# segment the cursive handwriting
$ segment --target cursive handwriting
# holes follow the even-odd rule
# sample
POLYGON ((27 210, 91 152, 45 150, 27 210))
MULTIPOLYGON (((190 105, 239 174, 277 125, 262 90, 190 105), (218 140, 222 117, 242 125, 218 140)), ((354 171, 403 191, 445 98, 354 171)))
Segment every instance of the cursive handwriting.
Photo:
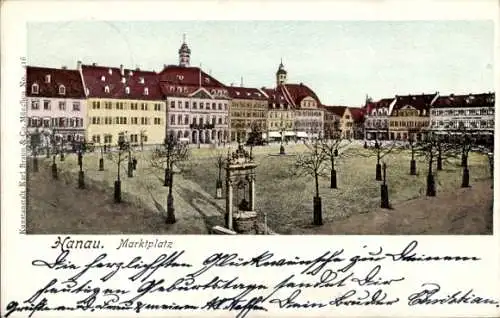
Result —
POLYGON ((31 318, 38 312, 62 312, 127 311, 138 313, 155 310, 172 311, 232 311, 237 318, 243 318, 254 312, 268 312, 278 310, 307 310, 324 311, 342 307, 373 306, 385 308, 393 306, 452 305, 461 304, 498 306, 498 300, 480 294, 472 287, 444 292, 438 282, 423 283, 418 291, 401 295, 408 282, 429 276, 419 274, 408 281, 408 276, 415 276, 412 271, 395 269, 403 262, 406 267, 411 263, 443 261, 464 262, 479 262, 480 258, 473 256, 428 256, 421 252, 417 241, 411 241, 398 251, 389 251, 382 246, 372 249, 365 245, 359 254, 350 254, 343 248, 327 250, 309 257, 301 256, 283 257, 269 250, 261 251, 252 255, 218 251, 205 255, 191 254, 184 250, 171 250, 167 253, 154 253, 162 249, 147 248, 152 241, 122 239, 119 244, 130 249, 129 243, 149 251, 144 255, 137 254, 125 258, 101 251, 102 242, 90 240, 85 241, 59 237, 52 246, 59 253, 54 257, 35 258, 31 263, 34 271, 42 269, 49 275, 34 276, 37 288, 30 289, 22 299, 8 300, 4 316, 24 312, 31 318), (77 258, 79 253, 89 253, 89 257, 77 258), (87 243, 90 250, 83 251, 87 243), (399 301, 407 297, 408 303, 399 301))

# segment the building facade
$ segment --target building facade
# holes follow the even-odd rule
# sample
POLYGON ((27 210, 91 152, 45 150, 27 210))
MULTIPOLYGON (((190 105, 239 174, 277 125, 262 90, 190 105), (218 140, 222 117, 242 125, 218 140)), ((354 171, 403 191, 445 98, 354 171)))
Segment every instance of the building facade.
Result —
POLYGON ((238 87, 230 86, 228 89, 231 98, 230 111, 230 126, 231 132, 230 137, 231 143, 239 140, 243 142, 247 140, 252 129, 257 129, 265 134, 267 127, 268 96, 264 92, 259 89, 255 88, 238 87))
POLYGON ((346 106, 336 106, 324 105, 324 138, 329 139, 340 137, 342 133, 341 128, 341 120, 344 114, 346 106))
POLYGON ((481 134, 494 135, 495 93, 485 93, 483 94, 455 95, 453 94, 446 96, 439 96, 436 101, 432 106, 430 112, 430 124, 429 129, 439 133, 444 133, 448 131, 463 129, 476 132, 481 134))
POLYGON ((407 140, 411 139, 417 141, 421 140, 429 125, 431 107, 438 97, 438 93, 433 94, 410 95, 402 96, 396 96, 396 100, 390 112, 389 125, 389 140, 407 140))
POLYGON ((390 111, 396 102, 396 98, 385 98, 378 101, 367 100, 365 107, 364 116, 365 116, 364 123, 364 139, 369 140, 387 140, 389 137, 389 117, 390 111))
POLYGON ((119 136, 126 136, 133 145, 161 144, 164 140, 166 131, 166 124, 165 120, 166 106, 158 84, 156 73, 148 71, 125 69, 121 65, 120 68, 91 65, 83 65, 79 64, 79 69, 83 77, 87 98, 87 116, 86 139, 95 143, 113 146, 117 144, 119 136))
POLYGON ((302 83, 298 84, 291 84, 287 83, 287 73, 282 62, 281 62, 276 73, 276 87, 273 89, 263 89, 269 98, 268 123, 267 125, 270 138, 281 138, 282 135, 284 139, 313 138, 319 138, 323 134, 324 128, 324 110, 320 101, 315 92, 302 83))
POLYGON ((58 141, 62 140, 70 142, 74 140, 79 141, 83 141, 85 130, 86 122, 86 98, 82 78, 77 70, 60 69, 28 66, 26 69, 26 75, 27 121, 27 133, 31 134, 36 131, 40 132, 42 136, 42 142, 46 145, 50 143, 54 137, 58 141))
POLYGON ((198 144, 210 144, 227 142, 229 138, 229 109, 230 99, 227 87, 210 75, 204 72, 200 67, 190 67, 190 57, 191 51, 184 40, 179 51, 179 65, 165 65, 163 70, 158 75, 160 88, 166 100, 167 106, 167 131, 179 139, 189 143, 198 144))

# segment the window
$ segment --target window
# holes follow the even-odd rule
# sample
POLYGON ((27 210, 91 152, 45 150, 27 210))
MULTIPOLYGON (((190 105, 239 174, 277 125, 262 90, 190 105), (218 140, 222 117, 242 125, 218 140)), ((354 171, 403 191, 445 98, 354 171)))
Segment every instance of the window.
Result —
POLYGON ((177 122, 179 125, 182 124, 182 115, 178 115, 177 120, 177 122))
POLYGON ((130 89, 131 88, 127 87, 125 88, 125 92, 127 95, 130 94, 130 89))
POLYGON ((199 120, 200 125, 203 125, 204 119, 201 117, 199 120))
POLYGON ((100 102, 98 101, 93 101, 92 104, 92 109, 100 109, 100 102))
POLYGON ((175 108, 175 101, 171 101, 170 104, 171 108, 175 108))
POLYGON ((146 111, 148 110, 148 104, 146 103, 141 103, 141 110, 146 111))
POLYGON ((116 102, 116 109, 118 109, 123 110, 124 108, 124 103, 122 102, 116 102))
POLYGON ((33 100, 31 103, 31 109, 34 110, 39 110, 39 101, 37 100, 33 100))
POLYGON ((130 137, 130 142, 135 143, 139 142, 138 141, 138 135, 136 134, 131 134, 130 137))
POLYGON ((138 117, 131 117, 131 124, 137 125, 138 123, 138 117))
POLYGON ((44 119, 43 120, 43 127, 47 128, 50 127, 50 119, 46 118, 44 119))
POLYGON ((161 125, 161 118, 155 117, 154 120, 154 124, 157 125, 161 125))
POLYGON ((112 103, 110 102, 106 102, 104 103, 105 105, 105 109, 112 109, 112 103))
POLYGON ((34 83, 33 85, 32 83, 31 89, 31 93, 34 94, 38 94, 39 92, 39 88, 38 84, 34 83))
POLYGON ((224 103, 224 109, 227 110, 228 108, 228 107, 227 103, 224 103))
POLYGON ((92 141, 95 143, 100 143, 100 135, 93 135, 92 137, 92 141))
POLYGON ((189 107, 189 101, 186 101, 185 104, 185 108, 188 109, 189 107))
POLYGON ((61 95, 65 95, 66 91, 65 87, 64 85, 60 85, 59 88, 59 94, 61 95))
POLYGON ((104 143, 108 144, 111 143, 112 143, 112 135, 108 134, 104 135, 104 143))
POLYGON ((107 84, 104 89, 105 93, 109 93, 110 91, 109 87, 107 84))
POLYGON ((171 115, 170 121, 171 125, 175 125, 175 116, 173 115, 171 115))
POLYGON ((161 104, 157 103, 153 105, 155 106, 154 107, 155 111, 161 111, 161 104))
POLYGON ((197 102, 193 102, 193 109, 197 109, 197 102))
POLYGON ((44 103, 44 110, 49 110, 51 109, 50 105, 50 101, 48 100, 44 100, 43 105, 44 103))
POLYGON ((204 103, 202 102, 200 102, 200 109, 204 109, 204 103))
POLYGON ((181 109, 182 107, 182 101, 178 101, 178 108, 181 109))
POLYGON ((216 108, 216 103, 212 103, 212 110, 215 110, 216 108))
POLYGON ((189 124, 189 116, 187 115, 185 115, 184 120, 184 124, 187 125, 189 124))
POLYGON ((63 111, 66 110, 66 102, 64 101, 59 101, 59 110, 63 111))
POLYGON ((149 91, 147 87, 145 87, 144 90, 144 95, 149 95, 149 91))
POLYGON ((45 83, 50 83, 51 81, 51 75, 49 74, 48 73, 45 77, 45 83))
POLYGON ((80 102, 73 102, 73 111, 80 111, 80 102))

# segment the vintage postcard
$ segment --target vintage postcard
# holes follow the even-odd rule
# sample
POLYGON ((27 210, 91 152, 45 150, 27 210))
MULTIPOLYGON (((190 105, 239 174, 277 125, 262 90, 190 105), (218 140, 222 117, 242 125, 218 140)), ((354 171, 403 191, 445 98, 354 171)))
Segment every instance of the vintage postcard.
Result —
POLYGON ((498 2, 429 1, 425 3, 256 1, 228 2, 18 2, 5 2, 2 8, 2 317, 213 317, 433 316, 488 317, 500 315, 498 209, 495 200, 496 107, 499 78, 498 2))

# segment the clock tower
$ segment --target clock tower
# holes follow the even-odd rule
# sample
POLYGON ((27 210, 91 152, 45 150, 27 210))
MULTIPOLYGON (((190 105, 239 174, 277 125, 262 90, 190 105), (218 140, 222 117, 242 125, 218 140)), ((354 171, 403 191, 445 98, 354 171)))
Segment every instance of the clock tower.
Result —
POLYGON ((186 43, 186 37, 184 33, 183 36, 183 42, 178 52, 179 56, 179 66, 184 67, 189 67, 190 65, 190 55, 191 51, 186 43))

